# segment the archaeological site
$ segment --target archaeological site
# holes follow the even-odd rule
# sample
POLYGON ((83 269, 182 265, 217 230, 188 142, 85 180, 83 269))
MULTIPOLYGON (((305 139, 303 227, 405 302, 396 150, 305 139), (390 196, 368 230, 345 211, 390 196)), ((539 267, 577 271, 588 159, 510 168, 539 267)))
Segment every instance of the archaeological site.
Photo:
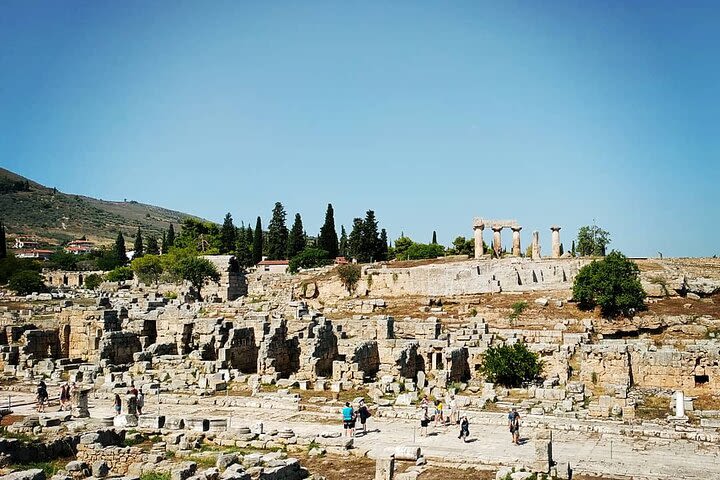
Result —
POLYGON ((460 478, 703 479, 720 477, 720 262, 716 259, 636 259, 647 308, 622 318, 605 319, 597 310, 580 310, 572 295, 573 283, 582 268, 597 259, 561 252, 560 227, 549 228, 550 254, 543 255, 540 232, 533 232, 529 256, 524 256, 517 221, 473 220, 475 256, 357 264, 359 279, 350 285, 342 279, 335 265, 300 270, 297 274, 240 268, 232 255, 208 256, 220 276, 205 283, 202 302, 190 297, 191 284, 174 282, 106 281, 94 290, 83 285, 90 272, 43 271, 48 292, 18 296, 6 289, 0 298, 0 416, 0 464, 11 471, 2 479, 71 479, 112 477, 179 480, 340 478, 411 479, 460 478), (539 374, 513 386, 491 381, 484 364, 488 349, 522 344, 539 359, 539 374), (342 426, 345 405, 370 412, 359 417, 352 436, 342 426), (513 445, 507 429, 509 412, 515 409, 521 421, 519 445, 513 445), (512 229, 512 250, 503 255, 501 230, 512 229), (469 424, 469 441, 458 440, 459 422, 464 416, 469 424), (483 249, 484 227, 494 231, 490 248, 483 249), (47 393, 41 412, 37 409, 40 381, 47 393))

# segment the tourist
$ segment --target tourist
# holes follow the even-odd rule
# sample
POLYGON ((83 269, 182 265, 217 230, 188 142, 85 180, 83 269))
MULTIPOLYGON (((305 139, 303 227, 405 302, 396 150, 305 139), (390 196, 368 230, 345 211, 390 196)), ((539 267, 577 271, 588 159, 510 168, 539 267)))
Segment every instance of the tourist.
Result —
POLYGON ((70 409, 71 411, 74 406, 74 402, 76 397, 77 387, 76 383, 72 382, 70 385, 69 392, 69 402, 70 409))
POLYGON ((115 414, 116 416, 120 415, 121 412, 122 402, 120 395, 116 393, 115 395, 114 402, 114 406, 115 414))
POLYGON ((144 400, 145 396, 143 392, 139 391, 138 393, 136 405, 137 413, 138 415, 142 415, 144 413, 142 412, 144 405, 144 400))
POLYGON ((520 416, 516 409, 517 408, 513 408, 508 415, 508 419, 509 429, 512 436, 512 442, 517 445, 520 445, 519 429, 520 423, 520 416))
POLYGON ((460 433, 458 438, 463 440, 466 443, 469 436, 469 422, 466 416, 463 416, 460 422, 460 433))
POLYGON ((60 391, 60 411, 64 411, 66 409, 70 410, 70 388, 67 382, 61 386, 60 391))
POLYGON ((443 410, 443 406, 442 402, 439 399, 435 401, 435 426, 438 426, 438 424, 444 424, 443 410))
POLYGON ((421 415, 420 423, 421 429, 421 436, 426 437, 428 434, 428 428, 430 421, 429 406, 428 402, 426 398, 424 398, 421 403, 420 409, 422 410, 421 415))
POLYGON ((342 410, 343 422, 344 432, 345 436, 349 436, 354 437, 355 421, 355 414, 353 409, 349 402, 346 402, 345 406, 342 410))
POLYGON ((138 389, 135 387, 134 382, 131 382, 131 386, 130 387, 127 391, 127 394, 130 394, 136 397, 138 396, 138 389))
POLYGON ((455 424, 459 424, 459 413, 457 409, 457 402, 455 398, 455 395, 451 395, 448 403, 449 415, 449 419, 450 423, 455 424))
POLYGON ((359 400, 359 406, 357 410, 357 416, 359 417, 362 428, 363 434, 367 434, 367 428, 366 421, 371 415, 370 411, 365 403, 364 399, 359 400))
POLYGON ((41 413, 45 412, 45 406, 48 401, 49 397, 47 390, 47 387, 44 381, 40 381, 37 388, 36 397, 37 405, 36 410, 41 413))

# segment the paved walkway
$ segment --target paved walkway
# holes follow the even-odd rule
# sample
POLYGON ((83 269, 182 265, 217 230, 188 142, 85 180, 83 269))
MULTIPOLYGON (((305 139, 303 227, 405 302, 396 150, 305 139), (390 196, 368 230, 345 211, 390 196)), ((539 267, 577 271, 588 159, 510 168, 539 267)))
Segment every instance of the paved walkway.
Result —
MULTIPOLYGON (((560 469, 569 462, 577 473, 603 474, 614 477, 640 479, 677 479, 704 480, 720 478, 720 447, 686 440, 668 440, 656 438, 638 438, 621 435, 588 433, 556 430, 553 434, 553 455, 560 469)), ((519 446, 511 445, 509 431, 502 425, 470 425, 471 442, 465 444, 457 438, 458 430, 454 427, 430 428, 430 437, 419 437, 419 424, 413 421, 372 417, 368 422, 370 433, 355 438, 355 446, 368 452, 370 458, 392 452, 397 445, 419 445, 428 459, 444 462, 518 466, 530 464, 535 458, 534 429, 526 427, 520 429, 525 442, 519 446)), ((317 412, 238 408, 222 408, 199 405, 190 406, 161 404, 162 414, 230 418, 231 427, 249 426, 262 421, 267 429, 291 427, 298 434, 317 434, 328 431, 342 432, 342 426, 329 415, 317 412)), ((90 399, 90 411, 93 418, 113 415, 111 401, 90 399)), ((20 414, 28 414, 34 411, 30 404, 13 409, 20 414)), ((157 412, 157 405, 148 399, 145 409, 147 413, 157 412)), ((14 402, 20 398, 21 394, 13 394, 14 402)), ((0 407, 6 403, 0 400, 0 407)))

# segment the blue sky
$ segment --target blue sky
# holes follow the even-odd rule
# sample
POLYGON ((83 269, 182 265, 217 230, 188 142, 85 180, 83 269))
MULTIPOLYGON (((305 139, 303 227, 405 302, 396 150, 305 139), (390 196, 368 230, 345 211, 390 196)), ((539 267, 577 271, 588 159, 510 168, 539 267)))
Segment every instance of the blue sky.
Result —
POLYGON ((106 199, 130 199, 193 213, 219 222, 228 210, 239 224, 261 215, 266 225, 275 200, 285 204, 289 220, 300 211, 309 234, 319 231, 328 201, 335 205, 337 228, 372 208, 392 240, 402 233, 427 243, 436 229, 440 243, 449 244, 456 235, 471 236, 471 217, 514 218, 523 226, 523 246, 528 245, 532 230, 539 230, 545 253, 549 253, 551 224, 562 225, 561 237, 567 250, 579 226, 595 222, 612 233, 612 246, 630 255, 697 256, 719 254, 720 108, 720 7, 710 2, 351 2, 31 1, 0 0, 0 165, 52 187, 106 199))

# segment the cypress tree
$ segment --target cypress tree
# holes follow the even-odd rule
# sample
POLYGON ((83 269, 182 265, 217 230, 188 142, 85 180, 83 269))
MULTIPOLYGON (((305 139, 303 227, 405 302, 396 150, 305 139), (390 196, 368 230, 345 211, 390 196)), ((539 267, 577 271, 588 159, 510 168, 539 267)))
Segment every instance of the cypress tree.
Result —
POLYGON ((232 252, 236 246, 236 230, 234 226, 231 214, 228 212, 225 217, 221 230, 220 235, 220 253, 225 254, 232 252))
POLYGON ((148 237, 146 249, 147 254, 153 255, 157 255, 160 253, 157 239, 154 235, 148 237))
POLYGON ((303 225, 300 213, 296 213, 293 225, 290 231, 288 240, 287 251, 287 258, 291 259, 304 250, 306 243, 306 237, 303 230, 303 225))
POLYGON ((173 224, 170 224, 167 234, 167 247, 173 247, 175 244, 175 234, 173 224))
POLYGON ((162 233, 161 244, 161 253, 163 254, 167 253, 167 247, 168 249, 167 242, 167 236, 166 231, 163 231, 162 233))
POLYGON ((433 231, 431 244, 437 244, 437 240, 436 231, 433 231))
POLYGON ((261 221, 261 219, 258 215, 256 222, 256 226, 254 232, 254 236, 252 246, 252 258, 253 264, 256 264, 262 260, 263 252, 263 235, 261 221))
POLYGON ((377 259, 383 261, 388 259, 388 241, 386 229, 382 228, 380 235, 380 242, 378 251, 378 255, 377 259))
POLYGON ((114 245, 113 250, 115 258, 119 265, 125 265, 128 261, 126 252, 125 241, 121 231, 119 232, 114 245))
POLYGON ((571 254, 574 258, 576 255, 576 249, 575 240, 572 241, 571 250, 571 254))
POLYGON ((375 217, 374 211, 370 210, 366 211, 366 216, 362 224, 360 246, 360 254, 357 259, 362 262, 369 262, 377 259, 380 252, 379 244, 378 223, 375 217))
POLYGON ((7 257, 7 252, 6 237, 4 224, 1 220, 0 223, 0 259, 3 259, 7 257))
POLYGON ((140 226, 138 229, 135 239, 134 244, 134 251, 133 258, 141 258, 144 254, 144 249, 140 226))
POLYGON ((348 238, 346 232, 346 231, 343 225, 341 225, 341 234, 339 242, 339 255, 346 257, 348 256, 348 238))
POLYGON ((251 248, 252 236, 250 242, 248 242, 248 238, 246 234, 247 230, 242 227, 237 237, 237 241, 235 251, 235 256, 237 260, 239 265, 246 268, 252 265, 252 257, 251 248))
POLYGON ((268 240, 267 251, 269 260, 280 260, 285 259, 287 253, 288 235, 289 233, 285 223, 286 215, 285 209, 280 202, 276 202, 272 213, 272 217, 268 225, 268 240))
POLYGON ((355 218, 353 221, 353 227, 348 238, 348 252, 350 256, 359 260, 361 259, 362 252, 363 220, 360 218, 355 218))
POLYGON ((333 204, 328 204, 325 217, 325 222, 321 228, 317 243, 317 247, 328 252, 328 257, 332 259, 338 256, 339 248, 337 234, 335 228, 333 204))

